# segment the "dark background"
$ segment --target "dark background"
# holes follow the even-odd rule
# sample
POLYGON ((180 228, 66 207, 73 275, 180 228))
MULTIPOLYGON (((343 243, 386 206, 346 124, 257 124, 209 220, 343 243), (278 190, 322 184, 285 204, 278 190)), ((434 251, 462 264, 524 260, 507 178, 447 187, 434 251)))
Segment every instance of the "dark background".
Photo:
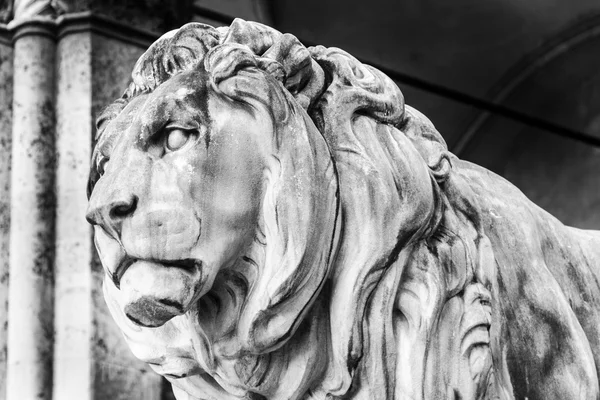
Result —
POLYGON ((594 0, 488 0, 484 1, 466 0, 382 0, 352 1, 338 0, 274 1, 196 0, 193 7, 198 20, 213 19, 228 22, 232 16, 252 19, 258 17, 283 32, 292 33, 306 44, 318 44, 343 48, 363 61, 381 69, 394 79, 405 95, 406 101, 429 117, 444 137, 450 149, 461 158, 478 163, 509 179, 537 203, 567 224, 585 228, 600 228, 600 184, 597 173, 600 169, 600 3, 594 0))

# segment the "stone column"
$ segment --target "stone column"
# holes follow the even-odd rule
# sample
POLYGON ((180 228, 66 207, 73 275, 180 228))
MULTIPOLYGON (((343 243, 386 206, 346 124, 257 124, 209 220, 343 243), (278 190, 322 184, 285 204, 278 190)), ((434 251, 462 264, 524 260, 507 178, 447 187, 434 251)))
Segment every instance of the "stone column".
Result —
MULTIPOLYGON (((12 90, 13 52, 10 34, 5 25, 0 22, 0 400, 6 400, 6 384, 5 380, 6 372, 6 339, 8 321, 7 316, 8 297, 9 243, 10 215, 10 174, 11 152, 12 108, 12 90)), ((3 17, 0 11, 0 19, 3 17)))
POLYGON ((91 229, 85 220, 86 201, 85 190, 91 155, 95 113, 120 95, 127 84, 135 61, 160 33, 182 23, 178 16, 190 17, 185 11, 186 1, 160 4, 134 0, 111 4, 98 0, 86 2, 43 0, 15 0, 14 7, 1 15, 15 16, 9 27, 14 45, 6 44, 11 53, 5 56, 4 47, 0 47, 0 78, 5 75, 4 58, 11 64, 9 76, 0 83, 0 400, 32 399, 57 400, 93 400, 98 399, 157 400, 161 398, 162 379, 132 355, 107 310, 102 296, 101 283, 104 273, 95 254, 91 229), (8 347, 7 376, 5 381, 2 349, 8 347), (5 104, 14 94, 14 115, 12 119, 5 104), (10 159, 10 142, 4 135, 13 142, 12 165, 10 159), (8 321, 8 333, 3 335, 3 324, 8 321), (8 314, 2 311, 8 297, 8 314))
POLYGON ((104 17, 86 11, 65 14, 57 18, 56 77, 56 208, 54 328, 55 332, 54 355, 53 399, 102 400, 108 399, 139 400, 160 400, 161 378, 132 355, 106 308, 101 287, 104 272, 95 253, 91 226, 84 221, 87 204, 86 191, 93 141, 95 116, 101 108, 121 95, 130 78, 130 73, 136 60, 156 37, 104 17))
POLYGON ((8 26, 14 32, 14 66, 11 189, 10 214, 10 263, 8 324, 7 400, 33 399, 51 399, 53 334, 53 275, 55 206, 54 183, 54 165, 55 161, 54 142, 54 74, 55 54, 54 21, 42 17, 22 21, 15 21, 8 26))
POLYGON ((56 210, 55 310, 54 377, 53 400, 66 399, 88 400, 93 398, 93 372, 92 341, 96 332, 93 325, 92 294, 92 256, 93 246, 91 229, 83 221, 87 206, 86 187, 92 148, 93 124, 91 109, 91 31, 80 30, 73 32, 61 32, 58 37, 57 52, 56 151, 57 155, 56 182, 57 205, 56 210))

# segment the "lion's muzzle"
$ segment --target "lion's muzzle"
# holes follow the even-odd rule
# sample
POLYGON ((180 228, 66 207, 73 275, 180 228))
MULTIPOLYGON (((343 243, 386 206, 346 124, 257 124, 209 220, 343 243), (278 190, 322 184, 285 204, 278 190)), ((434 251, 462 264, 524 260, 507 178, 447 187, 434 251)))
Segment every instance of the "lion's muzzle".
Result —
POLYGON ((123 222, 121 240, 128 255, 134 258, 160 260, 171 259, 182 259, 187 258, 199 239, 201 228, 199 219, 192 210, 188 209, 183 210, 175 206, 170 209, 166 208, 154 209, 146 211, 142 210, 123 222))
POLYGON ((121 305, 126 316, 136 324, 147 327, 159 327, 175 316, 183 314, 190 306, 202 282, 202 263, 163 263, 139 260, 133 263, 124 273, 120 283, 120 289, 123 295, 123 301, 121 305))

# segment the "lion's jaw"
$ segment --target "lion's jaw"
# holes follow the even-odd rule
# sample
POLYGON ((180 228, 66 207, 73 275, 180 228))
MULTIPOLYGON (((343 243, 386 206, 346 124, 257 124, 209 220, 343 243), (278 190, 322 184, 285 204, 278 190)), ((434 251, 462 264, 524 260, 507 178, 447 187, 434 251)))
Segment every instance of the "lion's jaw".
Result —
POLYGON ((101 229, 97 227, 96 240, 107 274, 110 278, 109 283, 119 289, 121 293, 120 302, 120 309, 130 320, 141 326, 151 327, 160 326, 173 317, 182 314, 190 309, 196 299, 203 295, 210 285, 207 281, 210 277, 203 268, 202 260, 179 256, 179 254, 186 254, 190 252, 170 252, 172 257, 162 259, 152 256, 147 253, 128 245, 128 240, 122 240, 122 246, 117 243, 112 244, 101 229), (129 248, 133 251, 122 251, 129 248))

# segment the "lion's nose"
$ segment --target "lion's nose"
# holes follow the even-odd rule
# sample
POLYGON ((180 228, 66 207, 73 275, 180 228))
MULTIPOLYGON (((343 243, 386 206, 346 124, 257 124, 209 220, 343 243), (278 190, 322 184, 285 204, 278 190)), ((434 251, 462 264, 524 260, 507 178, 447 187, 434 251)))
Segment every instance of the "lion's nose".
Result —
POLYGON ((124 201, 117 201, 109 205, 109 214, 112 219, 118 219, 126 217, 134 212, 137 205, 137 197, 132 195, 130 198, 124 201))
POLYGON ((120 232, 120 226, 123 220, 134 213, 137 206, 138 200, 137 196, 130 194, 125 195, 115 196, 104 200, 96 200, 92 197, 90 201, 86 215, 87 221, 93 225, 99 225, 104 228, 107 232, 116 233, 120 232))

